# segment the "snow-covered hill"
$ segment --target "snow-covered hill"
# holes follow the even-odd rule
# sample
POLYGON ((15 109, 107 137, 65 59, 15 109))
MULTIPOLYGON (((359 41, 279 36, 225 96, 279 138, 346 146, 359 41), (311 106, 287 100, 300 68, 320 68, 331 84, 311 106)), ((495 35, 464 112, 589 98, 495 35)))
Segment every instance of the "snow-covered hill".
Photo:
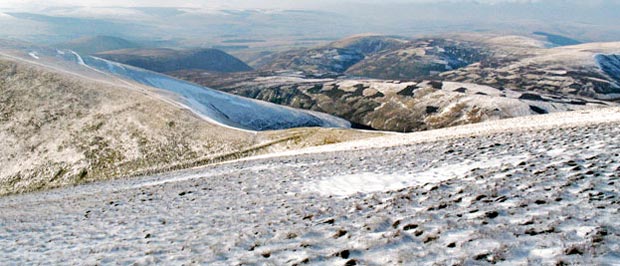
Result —
POLYGON ((620 108, 609 108, 505 120, 412 134, 402 134, 363 141, 240 161, 139 179, 100 183, 40 193, 0 198, 0 264, 193 264, 216 265, 519 265, 618 265, 620 237, 619 203, 620 159, 619 154, 620 108))
POLYGON ((588 43, 579 45, 550 48, 538 48, 519 44, 515 46, 513 39, 499 38, 493 38, 484 41, 489 44, 493 52, 491 56, 484 61, 457 70, 441 73, 440 78, 444 80, 473 83, 522 91, 542 93, 551 93, 561 97, 576 95, 603 100, 620 100, 620 87, 618 81, 618 59, 615 55, 620 54, 620 42, 600 43, 588 43))
POLYGON ((69 51, 56 51, 22 44, 13 46, 21 49, 0 49, 0 195, 33 191, 155 172, 167 171, 285 149, 339 142, 347 139, 375 134, 332 128, 302 128, 258 132, 239 129, 285 127, 300 125, 323 125, 330 123, 348 125, 346 121, 316 113, 301 111, 217 92, 161 75, 88 57, 83 59, 69 51))
POLYGON ((228 94, 183 81, 161 74, 121 64, 90 56, 82 56, 75 52, 67 50, 57 50, 34 47, 14 49, 16 47, 5 47, 4 50, 11 50, 11 56, 39 64, 60 68, 68 72, 73 72, 83 75, 97 75, 100 79, 111 78, 120 79, 129 86, 136 83, 149 87, 151 91, 186 107, 210 121, 231 127, 248 130, 270 130, 300 127, 333 127, 346 128, 350 127, 350 123, 343 119, 321 113, 296 109, 228 94))
POLYGON ((325 114, 295 109, 241 97, 213 90, 194 84, 169 77, 164 75, 90 56, 80 57, 75 53, 77 62, 83 62, 88 66, 120 76, 140 83, 149 86, 172 92, 182 103, 198 113, 218 122, 229 126, 252 130, 271 130, 298 127, 310 127, 314 126, 331 127, 347 127, 351 125, 345 120, 325 114))

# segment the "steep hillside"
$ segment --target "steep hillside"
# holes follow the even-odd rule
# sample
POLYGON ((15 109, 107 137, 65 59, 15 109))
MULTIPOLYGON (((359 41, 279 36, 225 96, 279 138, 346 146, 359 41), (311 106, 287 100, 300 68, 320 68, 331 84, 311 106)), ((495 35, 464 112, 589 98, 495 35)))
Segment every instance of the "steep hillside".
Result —
POLYGON ((282 52, 272 53, 252 61, 252 66, 261 71, 300 71, 305 74, 314 75, 337 75, 342 74, 351 67, 365 60, 366 57, 382 52, 396 50, 406 45, 408 41, 402 38, 378 35, 355 35, 320 47, 305 49, 298 49, 282 52))
POLYGON ((620 54, 596 54, 595 58, 597 65, 602 71, 618 85, 620 85, 620 54))
POLYGON ((2 59, 0 63, 1 88, 0 101, 0 131, 2 146, 0 163, 3 169, 0 178, 0 194, 59 186, 134 174, 144 170, 185 162, 211 155, 233 153, 258 144, 252 134, 214 126, 206 123, 189 112, 162 102, 156 98, 141 93, 99 83, 89 82, 2 59))
POLYGON ((136 48, 140 47, 140 45, 122 38, 110 36, 94 36, 92 37, 84 37, 73 40, 68 42, 62 43, 55 45, 56 47, 75 51, 79 53, 86 54, 92 54, 101 52, 106 51, 123 49, 136 48))
POLYGON ((273 130, 300 127, 335 127, 346 128, 350 126, 347 121, 327 114, 295 109, 224 93, 192 83, 176 79, 166 75, 127 65, 91 56, 82 56, 72 51, 65 51, 29 45, 7 44, 7 51, 11 51, 14 58, 49 67, 65 72, 74 73, 104 82, 117 84, 133 89, 137 88, 155 93, 164 100, 189 109, 206 120, 223 126, 247 130, 273 130))
POLYGON ((472 42, 457 40, 438 38, 423 39, 414 40, 386 50, 377 53, 371 54, 363 60, 347 69, 346 74, 354 76, 387 79, 421 79, 430 77, 442 72, 460 68, 482 60, 487 57, 487 52, 484 46, 472 42))
MULTIPOLYGON (((4 194, 37 190, 95 181, 183 168, 242 157, 254 154, 310 145, 319 145, 372 135, 336 129, 293 129, 285 131, 256 132, 234 129, 211 120, 177 101, 171 92, 163 93, 154 88, 125 79, 114 78, 101 71, 97 72, 82 65, 63 60, 53 61, 39 52, 30 52, 30 60, 16 56, 19 52, 3 52, 0 58, 0 146, 0 195, 4 194)), ((245 105, 251 107, 249 100, 245 105)))
POLYGON ((127 49, 103 52, 95 54, 97 57, 162 73, 181 70, 190 69, 219 72, 239 72, 252 70, 253 69, 240 60, 220 50, 214 49, 178 50, 159 48, 152 48, 150 49, 127 49))
POLYGON ((254 62, 254 67, 259 70, 264 71, 301 71, 307 74, 322 75, 328 74, 335 75, 342 73, 350 67, 364 59, 364 54, 353 49, 329 47, 319 47, 319 48, 295 50, 271 54, 259 59, 254 62))
POLYGON ((175 79, 165 75, 117 63, 94 57, 83 57, 76 54, 71 59, 76 61, 94 70, 131 80, 147 86, 159 89, 172 94, 171 100, 180 103, 209 120, 227 126, 242 129, 263 131, 264 130, 274 130, 301 127, 335 127, 346 128, 350 126, 347 121, 322 113, 300 110, 245 98, 220 92, 194 84, 175 79))

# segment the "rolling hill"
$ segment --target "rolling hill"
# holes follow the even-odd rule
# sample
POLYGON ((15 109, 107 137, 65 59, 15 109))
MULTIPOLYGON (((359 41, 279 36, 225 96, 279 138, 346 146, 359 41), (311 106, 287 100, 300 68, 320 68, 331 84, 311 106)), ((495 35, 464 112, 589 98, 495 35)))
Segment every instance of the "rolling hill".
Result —
POLYGON ((545 48, 515 45, 514 38, 504 38, 487 39, 492 51, 492 55, 481 61, 462 68, 439 74, 439 79, 460 82, 469 82, 486 85, 498 88, 507 88, 525 91, 550 93, 558 96, 569 95, 576 95, 605 100, 620 100, 620 78, 616 75, 618 69, 617 56, 620 52, 620 43, 592 43, 551 48, 545 48))
POLYGON ((122 38, 111 36, 92 36, 90 37, 84 37, 73 40, 55 45, 56 47, 64 49, 72 50, 79 53, 84 54, 92 54, 106 51, 124 49, 134 48, 138 48, 141 46, 138 44, 122 38))

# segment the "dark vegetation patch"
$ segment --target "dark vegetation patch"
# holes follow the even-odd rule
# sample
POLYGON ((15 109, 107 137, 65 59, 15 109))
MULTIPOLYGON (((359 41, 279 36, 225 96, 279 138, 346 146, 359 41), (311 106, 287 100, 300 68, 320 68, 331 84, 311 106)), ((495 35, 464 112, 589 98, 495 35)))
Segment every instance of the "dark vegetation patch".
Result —
POLYGON ((404 96, 414 96, 414 91, 419 88, 418 86, 414 85, 409 85, 404 89, 398 92, 397 95, 404 96))
POLYGON ((455 89, 454 92, 465 93, 466 93, 467 89, 468 88, 460 87, 462 88, 455 89))
POLYGON ((540 101, 547 101, 541 96, 537 94, 529 93, 524 93, 518 98, 523 100, 540 101))
POLYGON ((437 113, 439 109, 439 107, 431 106, 426 106, 426 114, 430 114, 437 113))
POLYGON ((529 105, 530 109, 531 110, 536 113, 539 114, 548 114, 548 111, 544 109, 533 105, 529 105))

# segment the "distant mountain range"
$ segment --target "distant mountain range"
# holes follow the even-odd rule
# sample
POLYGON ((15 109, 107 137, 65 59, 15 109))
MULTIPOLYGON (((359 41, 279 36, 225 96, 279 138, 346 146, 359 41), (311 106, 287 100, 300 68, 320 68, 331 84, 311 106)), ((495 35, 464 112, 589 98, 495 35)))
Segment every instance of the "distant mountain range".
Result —
POLYGON ((461 34, 410 39, 388 36, 354 36, 320 47, 287 51, 268 55, 253 62, 258 71, 254 73, 217 75, 194 71, 180 71, 172 74, 178 77, 231 93, 295 107, 325 112, 347 119, 356 127, 396 131, 416 131, 493 119, 612 105, 616 105, 620 97, 619 61, 620 43, 598 43, 559 47, 548 40, 517 36, 504 36, 461 34))

